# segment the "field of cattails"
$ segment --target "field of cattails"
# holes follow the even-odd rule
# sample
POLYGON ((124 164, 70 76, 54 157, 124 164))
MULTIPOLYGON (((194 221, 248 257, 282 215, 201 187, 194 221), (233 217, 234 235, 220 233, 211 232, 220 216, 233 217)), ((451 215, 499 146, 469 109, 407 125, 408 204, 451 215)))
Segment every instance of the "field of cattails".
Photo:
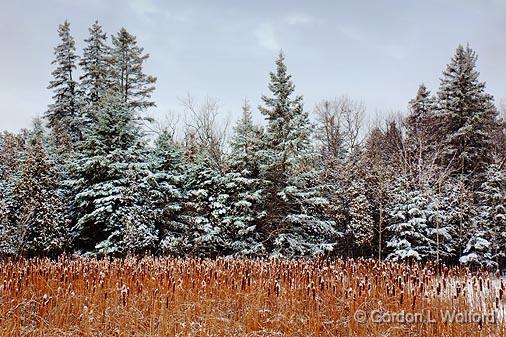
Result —
POLYGON ((230 259, 208 260, 163 258, 89 259, 74 259, 62 258, 56 261, 44 260, 7 260, 0 263, 0 336, 284 336, 506 336, 505 310, 506 306, 505 281, 501 281, 496 275, 483 272, 472 273, 464 268, 441 268, 437 270, 429 266, 395 264, 368 260, 240 260, 230 259), (494 313, 494 321, 443 322, 440 312, 445 310, 467 313, 494 313), (404 321, 387 316, 380 323, 377 319, 384 313, 422 313, 424 318, 432 317, 432 321, 404 321), (369 318, 375 313, 376 319, 369 318))

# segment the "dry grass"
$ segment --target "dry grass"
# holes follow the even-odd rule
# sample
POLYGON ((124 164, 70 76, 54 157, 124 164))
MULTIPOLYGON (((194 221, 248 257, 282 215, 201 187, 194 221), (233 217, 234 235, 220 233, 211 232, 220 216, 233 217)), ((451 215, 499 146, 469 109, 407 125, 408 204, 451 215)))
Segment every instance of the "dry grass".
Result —
POLYGON ((506 323, 500 313, 495 323, 448 324, 443 322, 406 324, 394 323, 359 323, 353 317, 357 309, 369 314, 378 308, 387 312, 430 312, 434 318, 440 318, 440 310, 505 312, 505 284, 487 273, 472 274, 463 268, 444 268, 439 275, 429 266, 423 267, 365 261, 295 260, 291 261, 269 260, 182 260, 166 258, 158 259, 153 258, 116 260, 62 259, 57 261, 41 260, 0 262, 0 336, 250 336, 506 336, 506 323))

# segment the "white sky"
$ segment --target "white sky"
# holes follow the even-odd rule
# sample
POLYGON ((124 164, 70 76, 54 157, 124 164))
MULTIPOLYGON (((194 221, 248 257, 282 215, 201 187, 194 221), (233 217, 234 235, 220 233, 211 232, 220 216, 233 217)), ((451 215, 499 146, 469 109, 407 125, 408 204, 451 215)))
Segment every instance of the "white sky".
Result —
POLYGON ((52 94, 46 88, 50 77, 53 48, 58 43, 57 26, 68 18, 80 54, 90 26, 97 18, 109 34, 115 33, 123 26, 138 38, 138 42, 151 56, 145 67, 146 72, 159 78, 154 98, 158 106, 150 113, 161 120, 169 111, 182 111, 178 98, 190 93, 198 98, 209 96, 219 99, 224 115, 237 116, 244 98, 248 98, 254 107, 259 104, 261 94, 267 93, 268 72, 274 68, 274 60, 280 48, 286 53, 288 69, 292 74, 299 94, 304 94, 306 110, 311 111, 317 101, 345 94, 365 102, 370 116, 406 110, 407 103, 414 95, 420 82, 424 82, 431 90, 436 91, 441 73, 459 43, 468 44, 479 54, 478 68, 489 92, 499 99, 506 96, 506 0, 439 0, 301 1, 285 0, 231 1, 81 0, 12 1, 0 0, 0 33, 2 44, 0 56, 0 130, 15 130, 29 126, 33 117, 43 114, 52 94))

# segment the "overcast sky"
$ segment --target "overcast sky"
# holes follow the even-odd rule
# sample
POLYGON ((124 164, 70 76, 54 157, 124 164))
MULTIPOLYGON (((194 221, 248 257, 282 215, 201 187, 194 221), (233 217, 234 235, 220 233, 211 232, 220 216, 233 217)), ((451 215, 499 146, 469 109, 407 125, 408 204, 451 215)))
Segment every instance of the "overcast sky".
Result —
POLYGON ((408 103, 422 81, 432 90, 436 90, 442 72, 458 44, 469 44, 479 55, 478 68, 489 92, 499 99, 506 97, 506 0, 436 0, 414 1, 405 0, 335 1, 231 1, 83 0, 66 1, 62 0, 27 1, 0 0, 0 34, 1 38, 0 69, 0 129, 13 130, 29 126, 33 117, 43 115, 52 94, 46 89, 52 69, 53 49, 58 42, 57 29, 59 24, 68 19, 80 53, 90 25, 98 19, 108 33, 116 33, 122 26, 137 37, 139 43, 151 56, 145 67, 146 72, 158 76, 157 90, 153 97, 159 106, 151 112, 160 119, 170 111, 182 111, 178 98, 190 93, 198 98, 209 96, 219 99, 224 115, 237 116, 245 96, 257 107, 261 94, 267 93, 268 72, 274 68, 274 60, 281 47, 286 54, 288 69, 292 73, 297 92, 304 95, 306 110, 311 111, 317 101, 345 94, 365 102, 370 116, 405 110, 408 103))

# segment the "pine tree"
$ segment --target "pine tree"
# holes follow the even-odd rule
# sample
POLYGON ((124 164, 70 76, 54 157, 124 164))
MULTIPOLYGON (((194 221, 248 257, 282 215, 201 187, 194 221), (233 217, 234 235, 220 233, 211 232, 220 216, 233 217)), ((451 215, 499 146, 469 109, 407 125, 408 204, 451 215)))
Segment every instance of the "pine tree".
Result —
POLYGON ((492 163, 486 173, 486 179, 483 183, 478 193, 479 208, 473 224, 474 226, 470 233, 468 241, 464 250, 465 255, 460 258, 460 263, 490 267, 497 267, 505 256, 504 246, 506 248, 506 176, 500 169, 498 165, 492 163))
POLYGON ((127 32, 123 27, 117 35, 112 37, 113 48, 112 51, 112 71, 114 84, 122 99, 130 108, 143 110, 144 109, 155 106, 154 102, 150 100, 152 92, 155 90, 156 77, 147 75, 143 71, 143 66, 145 61, 149 58, 149 54, 143 54, 144 49, 137 45, 136 37, 127 32))
POLYGON ((358 180, 354 180, 346 193, 348 197, 348 217, 347 236, 361 252, 368 251, 371 247, 374 236, 374 230, 375 224, 372 213, 372 206, 366 195, 365 187, 362 181, 358 180))
POLYGON ((266 214, 262 207, 264 199, 262 179, 247 177, 244 171, 240 173, 236 172, 230 172, 224 175, 221 180, 223 194, 228 196, 228 207, 221 221, 222 230, 227 238, 225 244, 225 251, 227 255, 244 256, 265 256, 267 253, 266 248, 263 242, 265 238, 259 230, 266 214))
POLYGON ((149 174, 142 131, 131 108, 116 95, 106 95, 98 103, 96 107, 97 122, 93 124, 86 130, 85 139, 78 150, 78 158, 73 174, 75 178, 73 185, 76 191, 77 223, 74 234, 76 238, 76 248, 81 252, 101 255, 108 254, 125 254, 131 250, 132 235, 142 235, 139 239, 142 244, 138 249, 144 251, 154 248, 157 235, 154 222, 149 207, 149 188, 146 179, 149 174))
POLYGON ((83 41, 87 44, 83 50, 83 55, 80 63, 83 73, 80 78, 80 90, 83 96, 83 102, 88 105, 98 102, 101 97, 105 95, 112 85, 111 72, 111 49, 107 44, 107 34, 102 29, 101 25, 96 21, 89 29, 89 37, 83 41))
POLYGON ((490 155, 493 148, 492 135, 496 127, 496 110, 493 103, 493 97, 485 92, 485 83, 478 80, 479 72, 475 69, 477 57, 475 52, 471 48, 459 46, 454 56, 443 73, 439 90, 437 94, 438 100, 438 107, 435 116, 439 129, 439 136, 442 142, 443 151, 441 155, 441 163, 443 167, 450 167, 453 174, 462 175, 466 181, 474 176, 484 173, 486 166, 491 160, 490 155))
POLYGON ((75 78, 76 63, 78 62, 78 57, 76 54, 74 38, 70 34, 70 23, 66 21, 59 27, 58 32, 61 42, 55 49, 55 60, 51 63, 56 67, 52 73, 53 78, 50 82, 47 88, 53 90, 53 103, 49 105, 45 116, 51 129, 58 123, 63 124, 65 129, 68 129, 74 141, 79 140, 81 136, 79 101, 77 93, 77 84, 75 78))
POLYGON ((433 161, 434 153, 436 150, 436 144, 434 136, 434 119, 433 115, 435 106, 435 101, 428 89, 422 84, 418 89, 416 97, 410 101, 410 112, 405 121, 406 135, 406 160, 409 166, 409 169, 413 179, 419 180, 418 183, 422 183, 420 179, 427 167, 433 161))
POLYGON ((410 101, 410 112, 406 119, 406 124, 407 138, 415 140, 419 142, 425 141, 425 138, 430 131, 432 121, 431 120, 431 115, 433 112, 435 102, 429 91, 423 83, 419 87, 415 98, 410 101))
POLYGON ((46 255, 54 255, 64 251, 68 238, 67 232, 69 223, 64 214, 64 203, 56 188, 57 183, 55 173, 43 144, 42 131, 36 127, 22 163, 20 175, 13 187, 12 193, 15 212, 13 218, 15 229, 12 233, 17 235, 17 253, 25 256, 46 255))
POLYGON ((251 108, 248 102, 245 100, 242 110, 242 115, 234 129, 234 135, 230 143, 231 153, 228 161, 231 170, 235 172, 241 172, 247 176, 257 177, 259 173, 259 160, 258 156, 262 140, 262 129, 253 124, 251 108))
POLYGON ((223 232, 221 221, 228 211, 229 195, 223 192, 221 181, 222 176, 220 171, 217 170, 210 159, 201 155, 191 162, 186 164, 185 197, 181 219, 185 225, 186 233, 170 241, 173 247, 175 242, 180 247, 180 253, 185 253, 192 256, 211 257, 217 257, 224 253, 227 240, 223 232))
POLYGON ((25 136, 5 132, 0 135, 0 256, 12 256, 17 254, 19 244, 15 226, 13 220, 13 215, 15 208, 12 192, 13 185, 18 179, 20 171, 20 163, 26 146, 25 136))
POLYGON ((431 235, 429 222, 432 215, 432 210, 430 207, 430 200, 420 190, 408 188, 406 181, 401 177, 396 183, 395 192, 395 197, 389 211, 389 222, 387 229, 389 238, 386 245, 390 249, 390 253, 386 258, 394 261, 413 260, 425 260, 430 256, 433 249, 434 243, 430 236, 431 235))
POLYGON ((12 256, 17 254, 17 237, 15 233, 15 228, 11 221, 12 217, 12 213, 11 209, 12 201, 11 192, 7 183, 7 182, 0 178, 0 257, 5 256, 12 256))
POLYGON ((152 163, 152 170, 153 174, 149 176, 149 181, 151 192, 151 202, 152 206, 155 211, 155 217, 160 238, 160 251, 167 254, 177 255, 188 249, 188 245, 186 235, 188 231, 186 224, 181 221, 181 215, 183 206, 184 190, 184 183, 186 178, 182 155, 182 151, 171 135, 167 130, 163 130, 156 140, 152 163))
POLYGON ((316 155, 310 140, 310 127, 308 115, 303 109, 302 96, 292 97, 295 88, 284 62, 284 57, 281 52, 276 62, 276 72, 270 74, 270 80, 269 88, 273 97, 262 96, 264 106, 258 107, 268 122, 260 153, 261 167, 261 178, 267 181, 265 202, 267 210, 266 223, 262 229, 269 239, 274 255, 292 256, 297 255, 313 255, 330 251, 334 248, 336 239, 339 234, 335 228, 335 224, 324 216, 324 212, 328 205, 328 200, 322 196, 322 187, 317 184, 319 175, 313 166, 316 155))
POLYGON ((265 247, 262 243, 263 237, 259 229, 266 213, 262 208, 265 195, 263 190, 265 183, 260 177, 259 157, 262 141, 262 129, 253 124, 251 108, 246 100, 242 110, 242 117, 237 123, 231 143, 232 152, 228 159, 230 171, 222 177, 223 188, 229 196, 230 208, 221 222, 227 235, 227 244, 226 249, 229 254, 240 255, 266 255, 265 247))
POLYGON ((457 263, 459 258, 464 255, 464 251, 472 229, 474 226, 474 220, 476 216, 477 209, 475 205, 474 194, 465 184, 463 180, 457 177, 450 177, 445 183, 439 194, 439 200, 437 204, 439 212, 438 215, 438 224, 444 226, 439 230, 444 230, 451 238, 451 242, 444 242, 440 252, 446 252, 446 262, 452 264, 457 263))

